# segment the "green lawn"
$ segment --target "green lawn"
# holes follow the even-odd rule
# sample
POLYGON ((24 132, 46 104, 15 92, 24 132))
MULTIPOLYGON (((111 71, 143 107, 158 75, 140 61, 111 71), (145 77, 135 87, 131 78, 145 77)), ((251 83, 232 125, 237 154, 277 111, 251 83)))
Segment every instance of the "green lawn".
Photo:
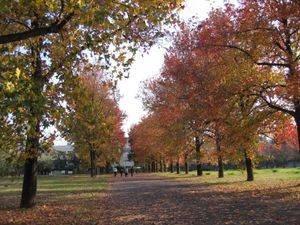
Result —
MULTIPOLYGON (((210 183, 217 183, 221 180, 231 182, 229 181, 240 180, 245 180, 246 178, 246 171, 244 170, 225 170, 224 173, 224 178, 221 179, 216 177, 218 176, 218 171, 203 171, 203 176, 201 177, 197 177, 197 173, 196 171, 190 171, 189 174, 185 174, 182 170, 180 174, 176 174, 176 172, 172 173, 162 173, 163 176, 178 178, 178 179, 183 178, 194 178, 196 177, 202 180, 203 181, 210 183)), ((287 180, 296 180, 300 179, 300 167, 296 168, 285 168, 263 169, 258 169, 254 170, 254 179, 257 180, 278 180, 282 179, 287 180)))
MULTIPOLYGON (((111 175, 102 175, 95 178, 91 178, 87 175, 68 175, 66 176, 38 176, 38 182, 37 205, 30 209, 18 209, 20 200, 22 179, 17 177, 12 180, 11 178, 0 178, 0 224, 93 224, 101 218, 105 218, 106 209, 105 206, 108 200, 104 191, 108 184, 108 180, 111 175)), ((217 171, 205 171, 201 177, 196 176, 196 171, 193 171, 186 175, 183 171, 179 175, 175 173, 157 173, 152 176, 165 176, 171 179, 177 179, 183 182, 193 184, 197 183, 197 187, 204 193, 213 194, 220 196, 227 196, 235 199, 249 197, 263 202, 267 205, 276 200, 276 207, 283 206, 289 207, 300 201, 300 168, 289 168, 285 169, 271 169, 255 170, 254 182, 246 182, 246 171, 232 170, 225 171, 225 178, 217 178, 217 171)))
POLYGON ((218 174, 217 171, 204 171, 202 176, 197 176, 196 171, 192 171, 188 174, 185 174, 182 170, 181 174, 171 173, 162 173, 159 175, 165 176, 186 182, 191 183, 199 183, 203 185, 211 188, 217 191, 236 193, 241 192, 249 191, 250 192, 260 192, 268 194, 272 193, 275 195, 285 193, 286 198, 300 201, 300 168, 278 168, 274 169, 256 169, 254 172, 254 181, 246 181, 246 171, 240 170, 226 170, 224 173, 224 178, 218 178, 218 174))
POLYGON ((107 187, 108 179, 111 175, 102 175, 92 179, 89 175, 65 175, 61 176, 38 176, 38 188, 36 200, 37 204, 34 208, 26 210, 18 208, 21 195, 22 177, 18 177, 12 178, 8 177, 0 178, 0 221, 6 221, 6 223, 14 224, 27 223, 29 224, 33 222, 39 224, 67 224, 82 220, 85 223, 94 216, 90 216, 90 214, 98 212, 102 206, 102 201, 104 194, 103 190, 107 187), (64 216, 66 212, 68 212, 68 216, 64 216))
MULTIPOLYGON (((83 192, 100 191, 104 189, 107 182, 107 176, 100 177, 102 179, 97 178, 93 179, 88 175, 65 175, 61 176, 38 176, 38 193, 47 192, 83 192)), ((9 177, 0 178, 0 195, 7 193, 11 194, 14 193, 20 193, 22 185, 22 177, 15 177, 11 178, 9 177)))

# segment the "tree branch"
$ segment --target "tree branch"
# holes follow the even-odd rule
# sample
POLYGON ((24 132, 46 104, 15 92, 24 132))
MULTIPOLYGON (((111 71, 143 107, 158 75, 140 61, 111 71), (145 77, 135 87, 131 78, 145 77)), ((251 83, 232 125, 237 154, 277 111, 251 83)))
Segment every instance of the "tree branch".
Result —
POLYGON ((274 66, 283 67, 287 67, 290 65, 288 64, 281 63, 265 62, 258 62, 254 60, 252 55, 246 50, 240 47, 235 45, 221 44, 209 44, 205 45, 200 45, 197 47, 221 47, 226 48, 235 49, 243 53, 252 60, 254 64, 262 66, 274 66))
POLYGON ((287 67, 290 65, 286 63, 279 63, 265 62, 256 62, 255 64, 263 66, 272 66, 283 67, 287 67))
POLYGON ((252 95, 257 96, 261 98, 267 105, 269 107, 272 109, 276 109, 274 110, 279 111, 285 113, 286 113, 294 117, 295 116, 295 112, 294 111, 283 108, 280 106, 274 104, 268 101, 265 97, 260 94, 256 94, 258 93, 254 94, 249 94, 252 95))
POLYGON ((46 27, 35 28, 31 30, 26 31, 17 33, 4 35, 0 36, 0 44, 5 44, 9 43, 23 40, 34 37, 41 36, 52 33, 59 33, 63 28, 71 19, 74 15, 74 12, 71 12, 71 13, 65 16, 63 20, 58 23, 52 23, 50 26, 46 27))

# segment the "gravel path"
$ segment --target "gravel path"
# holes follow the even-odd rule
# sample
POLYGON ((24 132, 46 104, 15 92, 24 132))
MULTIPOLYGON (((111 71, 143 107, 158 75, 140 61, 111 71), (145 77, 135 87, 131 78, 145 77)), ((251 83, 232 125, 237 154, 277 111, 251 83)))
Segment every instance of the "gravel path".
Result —
POLYGON ((109 224, 131 225, 140 224, 179 224, 204 224, 267 224, 300 224, 299 202, 295 202, 287 205, 281 204, 275 199, 266 199, 245 193, 222 193, 210 190, 209 184, 191 184, 170 178, 149 175, 139 174, 133 177, 115 177, 111 179, 110 186, 107 197, 104 201, 105 207, 104 211, 105 215, 101 223, 108 225, 109 224))

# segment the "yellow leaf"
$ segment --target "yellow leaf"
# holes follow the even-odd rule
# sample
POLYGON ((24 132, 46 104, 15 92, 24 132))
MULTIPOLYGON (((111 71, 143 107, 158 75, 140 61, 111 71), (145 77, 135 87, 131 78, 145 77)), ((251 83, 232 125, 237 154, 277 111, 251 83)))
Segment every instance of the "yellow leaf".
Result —
POLYGON ((6 88, 5 88, 7 92, 13 92, 13 91, 15 87, 13 83, 9 81, 7 82, 6 83, 6 88))
POLYGON ((84 0, 78 0, 78 3, 80 7, 82 7, 84 3, 84 0))
POLYGON ((22 71, 18 68, 16 68, 16 72, 15 75, 17 78, 18 79, 19 79, 21 72, 22 71))

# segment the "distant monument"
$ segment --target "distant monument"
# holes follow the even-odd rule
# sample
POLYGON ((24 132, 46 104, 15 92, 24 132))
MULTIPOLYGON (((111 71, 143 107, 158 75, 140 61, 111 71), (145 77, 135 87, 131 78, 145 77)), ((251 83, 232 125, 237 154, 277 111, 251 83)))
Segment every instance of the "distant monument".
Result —
POLYGON ((120 166, 125 167, 132 167, 134 166, 134 162, 128 159, 128 156, 131 152, 131 147, 129 142, 127 138, 127 143, 126 143, 124 148, 123 151, 122 155, 120 159, 120 163, 119 161, 120 166))

